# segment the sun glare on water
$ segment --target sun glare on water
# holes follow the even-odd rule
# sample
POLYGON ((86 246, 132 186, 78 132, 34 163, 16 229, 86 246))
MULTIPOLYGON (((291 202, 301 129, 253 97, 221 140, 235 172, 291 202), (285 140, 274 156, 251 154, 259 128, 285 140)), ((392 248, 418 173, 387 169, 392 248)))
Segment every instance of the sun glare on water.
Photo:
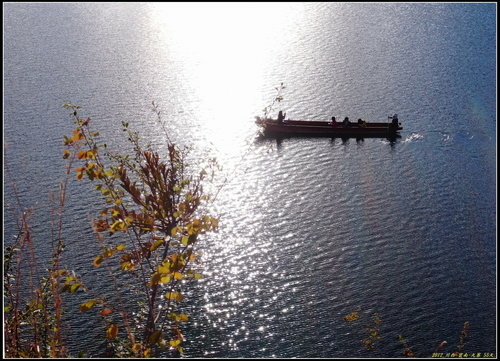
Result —
MULTIPOLYGON (((233 143, 239 128, 253 120, 253 115, 257 115, 266 104, 262 104, 262 85, 266 84, 265 77, 273 58, 289 41, 290 31, 285 30, 301 13, 301 4, 229 3, 160 3, 151 5, 151 17, 154 28, 158 29, 161 41, 165 41, 165 49, 181 66, 184 85, 192 92, 191 101, 196 103, 196 114, 201 124, 205 126, 210 140, 229 151, 235 147, 233 143)), ((270 89, 277 84, 267 84, 270 89)))

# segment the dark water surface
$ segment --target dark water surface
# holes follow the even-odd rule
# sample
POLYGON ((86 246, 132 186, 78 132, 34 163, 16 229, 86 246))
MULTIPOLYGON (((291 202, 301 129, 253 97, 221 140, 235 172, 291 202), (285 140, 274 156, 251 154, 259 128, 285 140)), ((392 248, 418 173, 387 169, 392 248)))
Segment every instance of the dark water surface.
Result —
MULTIPOLYGON (((33 228, 37 235, 40 263, 47 256, 48 198, 63 174, 62 139, 73 127, 63 103, 70 101, 84 107, 84 115, 92 117, 110 147, 123 148, 119 122, 124 119, 160 148, 164 141, 149 108, 152 100, 158 101, 176 142, 194 145, 194 153, 216 155, 229 179, 212 208, 221 215, 221 230, 203 246, 204 278, 189 293, 190 320, 185 350, 188 357, 399 357, 403 348, 397 337, 402 334, 418 356, 429 357, 441 340, 449 341, 443 352, 455 352, 464 322, 470 322, 464 352, 496 353, 496 4, 338 4, 334 3, 246 4, 4 4, 4 154, 24 205, 34 207, 33 228), (397 111, 404 128, 399 139, 393 142, 383 139, 348 140, 320 138, 259 139, 253 119, 268 104, 280 82, 286 83, 283 106, 291 118, 318 120, 332 117, 382 121, 397 111), (362 343, 375 312, 381 317, 380 337, 374 350, 366 351, 362 343), (342 316, 359 311, 360 321, 347 324, 342 316)), ((99 273, 88 266, 99 250, 90 229, 90 217, 99 201, 88 183, 72 182, 65 218, 68 245, 64 260, 90 283, 101 284, 99 273)), ((68 330, 72 352, 84 351, 93 358, 102 354, 100 321, 76 316, 68 330)), ((6 239, 13 236, 12 192, 6 187, 4 222, 6 239)))

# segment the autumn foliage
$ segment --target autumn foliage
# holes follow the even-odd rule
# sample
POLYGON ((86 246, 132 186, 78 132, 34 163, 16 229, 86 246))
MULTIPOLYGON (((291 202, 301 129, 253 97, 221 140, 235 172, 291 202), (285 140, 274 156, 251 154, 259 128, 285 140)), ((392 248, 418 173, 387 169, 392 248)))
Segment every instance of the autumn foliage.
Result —
POLYGON ((105 205, 94 220, 93 227, 102 250, 92 261, 94 268, 110 262, 118 262, 119 269, 108 267, 109 275, 116 281, 117 271, 139 280, 143 287, 129 291, 138 292, 142 307, 139 313, 131 312, 137 308, 123 303, 119 305, 109 304, 105 297, 91 299, 80 306, 80 312, 86 312, 96 307, 108 323, 105 337, 112 342, 120 336, 128 340, 128 347, 121 351, 130 356, 152 356, 166 348, 178 353, 183 353, 182 343, 184 338, 181 332, 181 324, 189 319, 188 315, 178 312, 180 302, 184 300, 182 288, 186 280, 202 278, 201 273, 194 266, 200 255, 194 246, 205 233, 217 231, 218 220, 208 215, 203 206, 211 199, 203 193, 203 182, 215 173, 216 163, 212 158, 197 174, 191 171, 186 160, 188 149, 179 147, 169 141, 167 133, 164 160, 157 151, 143 149, 138 134, 129 130, 127 122, 122 122, 123 129, 134 149, 132 156, 112 153, 105 144, 98 144, 99 133, 90 130, 91 120, 79 118, 78 107, 67 103, 66 108, 71 109, 76 126, 71 138, 66 136, 64 157, 75 155, 82 164, 75 169, 77 179, 86 178, 96 183, 95 188, 103 197, 105 205), (134 316, 141 313, 142 317, 134 316))
MULTIPOLYGON (((80 106, 65 104, 65 108, 70 110, 75 127, 71 135, 64 138, 63 158, 68 160, 68 177, 72 174, 78 179, 91 181, 103 202, 103 207, 95 212, 92 226, 96 240, 89 239, 89 246, 97 241, 99 251, 94 258, 88 260, 89 267, 104 267, 110 279, 108 283, 114 286, 114 294, 102 294, 74 274, 60 266, 60 259, 64 246, 61 232, 54 247, 52 266, 45 278, 37 274, 29 275, 30 279, 39 280, 25 298, 21 298, 21 258, 33 251, 28 220, 25 214, 17 243, 8 248, 4 262, 4 284, 6 299, 5 315, 6 357, 69 357, 61 332, 62 293, 86 292, 90 297, 73 312, 84 312, 102 319, 105 324, 103 339, 107 340, 109 357, 153 357, 183 354, 183 324, 189 321, 189 315, 183 312, 182 302, 186 299, 184 290, 189 283, 202 277, 198 261, 201 255, 196 248, 197 243, 204 239, 205 234, 217 231, 219 221, 207 212, 210 196, 204 194, 203 185, 213 177, 217 168, 216 160, 210 159, 196 171, 186 162, 190 149, 178 146, 170 141, 156 105, 152 104, 165 135, 166 143, 163 149, 153 150, 142 145, 138 133, 129 130, 129 124, 122 121, 122 128, 133 150, 128 154, 113 153, 100 139, 99 132, 91 130, 92 120, 79 116, 80 106)), ((61 203, 63 207, 65 194, 61 194, 61 203)), ((67 178, 63 184, 66 190, 67 178)))

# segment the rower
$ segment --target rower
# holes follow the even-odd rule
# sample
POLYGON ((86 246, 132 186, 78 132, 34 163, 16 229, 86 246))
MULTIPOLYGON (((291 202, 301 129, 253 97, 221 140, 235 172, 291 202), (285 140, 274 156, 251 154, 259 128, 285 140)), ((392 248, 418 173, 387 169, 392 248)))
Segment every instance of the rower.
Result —
POLYGON ((284 117, 283 112, 280 110, 278 114, 278 123, 283 123, 284 117))
POLYGON ((348 117, 345 117, 344 121, 343 122, 344 126, 348 127, 346 126, 350 125, 350 122, 348 117))
POLYGON ((331 122, 332 126, 332 127, 336 127, 337 125, 336 119, 334 115, 331 119, 332 119, 332 124, 331 122))
POLYGON ((396 114, 395 113, 392 117, 392 125, 394 126, 398 126, 398 115, 396 114))

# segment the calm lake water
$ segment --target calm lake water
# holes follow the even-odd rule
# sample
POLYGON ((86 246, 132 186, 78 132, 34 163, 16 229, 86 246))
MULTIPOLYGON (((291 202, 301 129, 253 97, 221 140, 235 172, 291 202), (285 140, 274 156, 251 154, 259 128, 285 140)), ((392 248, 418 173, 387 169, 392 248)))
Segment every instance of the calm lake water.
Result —
MULTIPOLYGON (((83 115, 90 116, 110 147, 121 149, 125 142, 119 129, 123 119, 159 149, 165 144, 150 108, 152 99, 157 102, 176 142, 194 146, 194 156, 205 154, 217 157, 228 180, 212 209, 221 216, 221 230, 203 245, 204 278, 189 292, 187 304, 192 318, 186 331, 186 357, 399 357, 404 349, 397 337, 402 334, 417 356, 428 357, 442 340, 449 341, 443 352, 455 352, 464 322, 470 322, 464 353, 496 352, 496 4, 401 4, 313 3, 158 4, 4 3, 4 156, 25 207, 34 207, 33 225, 41 265, 48 252, 49 197, 64 174, 62 137, 70 133, 73 125, 67 111, 60 106, 68 101, 83 106, 83 115), (292 119, 324 120, 332 117, 386 121, 387 116, 397 112, 404 128, 399 140, 371 139, 288 138, 280 141, 258 138, 254 118, 271 101, 280 82, 286 85, 282 107, 292 119), (370 352, 361 343, 376 312, 380 317, 380 339, 370 352), (359 311, 360 321, 346 323, 342 316, 359 311)), ((100 202, 91 184, 72 181, 65 217, 67 246, 64 261, 89 283, 107 289, 107 284, 89 264, 99 250, 90 228, 90 219, 100 202)), ((103 355, 101 322, 75 316, 67 330, 71 352, 85 351, 91 358, 103 355)), ((5 177, 4 237, 13 237, 13 195, 5 177)))

